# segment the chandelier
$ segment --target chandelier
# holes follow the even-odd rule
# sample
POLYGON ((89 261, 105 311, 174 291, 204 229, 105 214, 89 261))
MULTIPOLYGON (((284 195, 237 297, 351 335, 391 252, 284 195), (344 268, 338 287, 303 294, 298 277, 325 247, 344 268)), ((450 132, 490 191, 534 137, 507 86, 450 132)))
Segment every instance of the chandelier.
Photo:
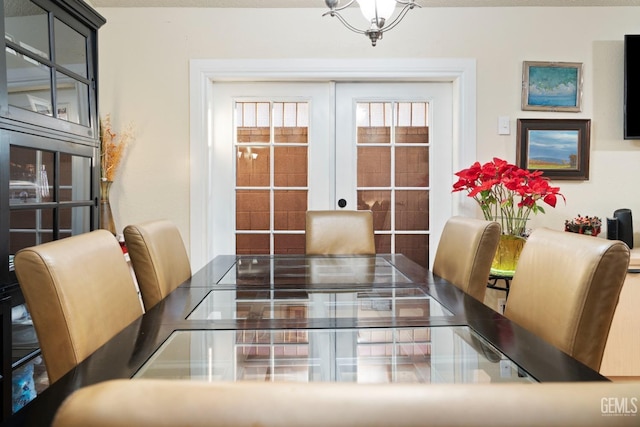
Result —
POLYGON ((339 6, 340 0, 325 0, 326 5, 331 9, 321 16, 329 15, 333 17, 337 17, 348 29, 359 34, 363 34, 370 38, 372 46, 376 46, 377 40, 382 39, 383 33, 392 29, 403 19, 407 12, 416 6, 421 7, 415 0, 349 0, 344 6, 339 6), (352 5, 356 1, 359 5, 362 13, 370 24, 369 28, 365 30, 359 29, 348 23, 345 18, 341 16, 340 12, 352 5), (389 22, 396 8, 396 4, 402 5, 403 7, 397 16, 389 22))

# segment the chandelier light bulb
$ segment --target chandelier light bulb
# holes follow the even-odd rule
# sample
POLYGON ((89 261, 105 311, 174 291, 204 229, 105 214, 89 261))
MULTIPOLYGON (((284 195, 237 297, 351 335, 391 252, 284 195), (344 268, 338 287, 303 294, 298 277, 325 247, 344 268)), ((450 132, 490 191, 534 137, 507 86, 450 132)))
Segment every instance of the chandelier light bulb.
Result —
POLYGON ((384 22, 388 20, 394 12, 396 4, 396 0, 357 0, 362 13, 369 23, 375 23, 381 28, 384 24, 384 22), (382 22, 382 24, 378 23, 382 22))
POLYGON ((338 20, 350 30, 357 33, 366 35, 372 41, 372 46, 376 46, 377 40, 382 39, 383 33, 392 29, 403 19, 407 12, 416 6, 421 7, 413 0, 349 0, 342 6, 340 6, 340 0, 324 0, 329 10, 322 15, 327 15, 338 18, 338 20), (339 12, 351 6, 356 1, 357 2, 363 15, 370 25, 367 29, 360 29, 350 24, 339 12), (397 4, 403 6, 398 14, 392 20, 397 4))

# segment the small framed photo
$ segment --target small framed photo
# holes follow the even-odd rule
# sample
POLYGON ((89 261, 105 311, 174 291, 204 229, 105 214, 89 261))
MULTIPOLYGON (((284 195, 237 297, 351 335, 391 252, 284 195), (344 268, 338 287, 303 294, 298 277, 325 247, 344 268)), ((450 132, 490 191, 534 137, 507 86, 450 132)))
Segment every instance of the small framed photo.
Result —
POLYGON ((32 95, 26 94, 30 104, 31 110, 38 113, 51 116, 52 114, 52 110, 51 103, 44 99, 32 95))
POLYGON ((60 119, 65 120, 69 120, 68 115, 68 111, 69 107, 68 104, 64 103, 65 104, 58 104, 57 109, 57 117, 60 119))
POLYGON ((525 169, 543 171, 545 176, 551 179, 572 180, 587 180, 589 176, 590 136, 591 119, 518 119, 517 126, 517 150, 516 161, 518 166, 525 169))
POLYGON ((523 66, 522 91, 522 110, 569 112, 580 112, 582 100, 582 85, 583 79, 582 72, 583 64, 570 62, 542 62, 524 61, 523 66))

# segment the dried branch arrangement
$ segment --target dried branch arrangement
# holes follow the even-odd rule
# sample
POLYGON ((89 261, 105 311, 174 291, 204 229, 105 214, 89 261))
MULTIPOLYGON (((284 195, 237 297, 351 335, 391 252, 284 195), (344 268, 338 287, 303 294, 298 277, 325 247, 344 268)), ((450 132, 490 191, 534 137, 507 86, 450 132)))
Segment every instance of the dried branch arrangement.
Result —
POLYGON ((108 114, 100 121, 101 157, 101 179, 109 181, 113 181, 115 177, 118 168, 124 156, 127 147, 134 139, 134 133, 133 128, 130 124, 124 131, 119 134, 113 131, 110 114, 108 114))

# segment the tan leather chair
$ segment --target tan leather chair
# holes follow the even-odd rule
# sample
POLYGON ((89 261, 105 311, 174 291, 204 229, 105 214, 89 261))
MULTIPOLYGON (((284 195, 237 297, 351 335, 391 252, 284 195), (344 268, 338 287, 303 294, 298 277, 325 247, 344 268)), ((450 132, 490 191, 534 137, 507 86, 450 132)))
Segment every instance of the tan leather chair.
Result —
POLYGON ((216 383, 182 380, 114 380, 93 385, 76 391, 59 407, 52 427, 140 427, 187 426, 196 427, 237 426, 319 427, 432 426, 533 426, 584 427, 608 425, 636 426, 640 416, 637 412, 640 383, 587 382, 526 384, 518 383, 484 384, 368 384, 319 382, 311 383, 220 382, 216 383))
POLYGON ((375 254, 375 247, 373 223, 373 216, 371 211, 308 211, 306 215, 306 255, 371 255, 375 254))
POLYGON ((610 327, 629 262, 629 249, 624 242, 541 228, 534 230, 528 239, 520 256, 505 308, 505 316, 532 332, 593 369, 599 370, 610 327))
POLYGON ((491 265, 500 239, 501 228, 499 223, 480 219, 455 216, 448 220, 443 230, 437 250, 432 271, 436 275, 442 277, 479 301, 483 302, 490 272, 491 265))
POLYGON ((140 290, 145 310, 150 309, 191 276, 190 262, 178 228, 171 222, 167 220, 156 220, 143 223, 126 226, 123 231, 127 248, 140 290))
POLYGON ((119 244, 112 234, 104 229, 90 232, 20 250, 15 257, 15 271, 35 328, 50 382, 54 382, 140 316, 143 312, 131 274, 119 244))

